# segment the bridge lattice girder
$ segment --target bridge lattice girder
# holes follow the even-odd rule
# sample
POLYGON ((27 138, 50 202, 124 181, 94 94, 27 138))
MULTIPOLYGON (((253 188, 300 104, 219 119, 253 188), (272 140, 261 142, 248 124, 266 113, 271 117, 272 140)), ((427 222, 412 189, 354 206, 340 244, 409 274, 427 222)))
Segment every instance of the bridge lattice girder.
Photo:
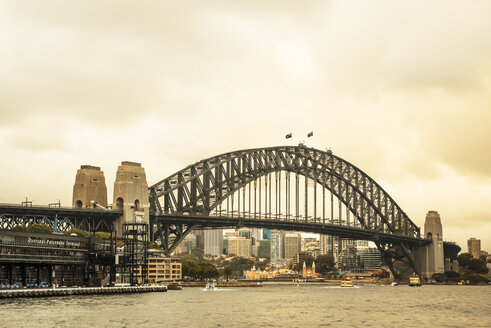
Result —
MULTIPOLYGON (((337 197, 356 218, 358 224, 364 229, 384 233, 401 235, 415 239, 420 238, 420 230, 385 190, 359 168, 332 153, 302 146, 277 147, 253 149, 231 152, 206 159, 189 166, 150 187, 150 204, 155 214, 173 214, 208 215, 236 192, 250 183, 275 172, 283 171, 303 176, 317 183, 337 197)), ((316 213, 309 215, 309 207, 305 195, 305 213, 285 216, 276 215, 275 219, 319 223, 332 223, 333 218, 317 217, 316 213)), ((269 219, 271 219, 271 202, 270 204, 269 219)), ((314 213, 317 206, 314 202, 314 213)), ((253 210, 255 217, 257 211, 253 210)))

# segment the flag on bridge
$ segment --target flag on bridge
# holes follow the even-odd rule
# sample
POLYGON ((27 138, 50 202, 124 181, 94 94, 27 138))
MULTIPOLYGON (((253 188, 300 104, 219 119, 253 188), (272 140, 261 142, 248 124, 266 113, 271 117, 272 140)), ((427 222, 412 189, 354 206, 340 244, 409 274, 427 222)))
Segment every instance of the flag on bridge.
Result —
POLYGON ((292 138, 292 133, 290 133, 286 135, 286 139, 292 138))
POLYGON ((307 137, 312 137, 313 135, 313 131, 310 131, 312 132, 308 133, 307 137))

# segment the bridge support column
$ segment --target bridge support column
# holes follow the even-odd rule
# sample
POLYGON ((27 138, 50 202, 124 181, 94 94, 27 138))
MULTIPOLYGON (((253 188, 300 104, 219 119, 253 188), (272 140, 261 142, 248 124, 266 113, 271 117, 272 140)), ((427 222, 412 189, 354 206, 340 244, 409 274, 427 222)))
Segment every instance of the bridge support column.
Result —
POLYGON ((122 209, 123 211, 123 215, 116 223, 117 236, 122 237, 123 224, 128 223, 144 223, 149 224, 149 194, 145 171, 139 163, 125 161, 118 168, 114 185, 114 197, 113 208, 122 209))
POLYGON ((444 273, 445 268, 444 263, 444 250, 442 226, 440 216, 437 211, 429 211, 426 216, 424 230, 425 238, 430 239, 431 243, 422 247, 421 246, 420 256, 421 274, 427 279, 431 278, 434 273, 444 273))

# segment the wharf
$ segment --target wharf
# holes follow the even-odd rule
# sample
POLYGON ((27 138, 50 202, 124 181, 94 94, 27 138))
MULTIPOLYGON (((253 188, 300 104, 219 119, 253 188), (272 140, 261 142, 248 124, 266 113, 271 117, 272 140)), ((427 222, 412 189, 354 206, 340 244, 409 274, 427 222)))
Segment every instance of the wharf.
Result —
POLYGON ((82 295, 107 294, 145 293, 150 292, 167 292, 167 286, 129 286, 125 287, 89 287, 67 288, 57 288, 18 289, 0 290, 0 299, 11 298, 34 297, 44 297, 61 296, 82 295))

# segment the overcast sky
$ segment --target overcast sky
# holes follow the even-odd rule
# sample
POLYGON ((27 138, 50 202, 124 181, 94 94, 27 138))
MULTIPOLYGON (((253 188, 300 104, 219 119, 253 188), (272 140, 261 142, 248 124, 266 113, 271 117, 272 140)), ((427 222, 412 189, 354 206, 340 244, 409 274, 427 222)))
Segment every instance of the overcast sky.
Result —
POLYGON ((385 188, 416 224, 422 227, 427 210, 438 210, 442 219, 445 239, 457 241, 466 252, 468 237, 481 238, 483 249, 491 249, 491 1, 404 1, 330 1, 0 1, 0 203, 20 203, 25 195, 38 204, 60 201, 70 206, 76 170, 83 164, 99 165, 105 173, 110 200, 117 166, 123 160, 142 162, 150 185, 197 160, 234 150, 288 144, 284 135, 292 131, 294 144, 305 139, 308 132, 315 131, 307 145, 322 149, 330 146, 334 153, 358 166, 385 188))

